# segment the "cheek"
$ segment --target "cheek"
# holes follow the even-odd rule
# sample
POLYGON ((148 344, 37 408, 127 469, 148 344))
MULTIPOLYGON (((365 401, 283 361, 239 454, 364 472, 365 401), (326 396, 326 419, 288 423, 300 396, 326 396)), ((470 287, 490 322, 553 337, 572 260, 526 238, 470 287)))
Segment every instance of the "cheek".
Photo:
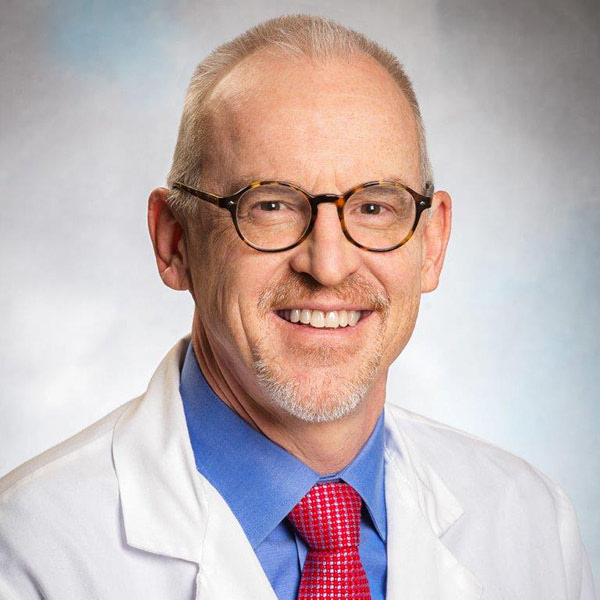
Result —
POLYGON ((200 237, 193 254, 193 262, 190 266, 198 313, 207 330, 211 331, 215 339, 223 343, 232 343, 239 347, 248 345, 249 339, 264 331, 264 324, 258 323, 260 319, 257 311, 258 299, 271 280, 273 270, 277 271, 277 265, 271 264, 276 258, 257 253, 239 240, 228 215, 229 223, 218 220, 200 237))
POLYGON ((416 243, 412 248, 406 247, 407 252, 402 253, 396 263, 385 270, 385 274, 381 275, 382 281, 390 299, 390 307, 386 335, 392 352, 398 347, 402 349, 412 334, 418 313, 421 294, 420 269, 421 271, 420 250, 416 243))
POLYGON ((235 273, 229 266, 235 265, 239 248, 230 217, 225 213, 222 217, 207 219, 192 232, 194 242, 190 254, 190 267, 197 309, 202 319, 212 322, 221 321, 228 312, 231 301, 231 291, 235 289, 235 273))
POLYGON ((398 282, 391 298, 391 304, 390 317, 394 321, 393 332, 398 335, 402 335, 404 330, 408 327, 412 328, 417 315, 420 299, 420 282, 418 278, 412 278, 407 280, 398 282))

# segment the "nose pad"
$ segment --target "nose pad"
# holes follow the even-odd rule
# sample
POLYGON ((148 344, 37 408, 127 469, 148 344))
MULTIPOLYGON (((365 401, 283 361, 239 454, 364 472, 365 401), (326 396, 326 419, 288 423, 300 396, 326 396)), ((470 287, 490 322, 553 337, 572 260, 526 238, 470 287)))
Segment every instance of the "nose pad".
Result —
POLYGON ((327 200, 318 204, 316 220, 309 236, 298 248, 291 261, 291 265, 296 271, 308 274, 322 285, 328 287, 336 286, 352 273, 358 269, 360 261, 358 253, 360 250, 346 238, 339 218, 336 203, 338 197, 334 195, 327 195, 327 200))

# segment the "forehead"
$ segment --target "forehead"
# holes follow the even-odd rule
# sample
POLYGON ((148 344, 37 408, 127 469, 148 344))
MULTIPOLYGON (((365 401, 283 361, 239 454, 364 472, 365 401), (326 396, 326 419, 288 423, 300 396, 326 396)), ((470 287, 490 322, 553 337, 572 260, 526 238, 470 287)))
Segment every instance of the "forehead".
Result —
POLYGON ((318 63, 304 57, 289 58, 264 53, 250 56, 235 67, 217 86, 212 95, 209 121, 212 143, 205 169, 206 178, 228 184, 246 179, 276 178, 295 182, 316 192, 322 191, 314 187, 334 185, 340 190, 371 179, 396 177, 418 186, 420 174, 418 136, 414 114, 404 95, 388 73, 372 59, 361 55, 345 60, 334 58, 318 63))

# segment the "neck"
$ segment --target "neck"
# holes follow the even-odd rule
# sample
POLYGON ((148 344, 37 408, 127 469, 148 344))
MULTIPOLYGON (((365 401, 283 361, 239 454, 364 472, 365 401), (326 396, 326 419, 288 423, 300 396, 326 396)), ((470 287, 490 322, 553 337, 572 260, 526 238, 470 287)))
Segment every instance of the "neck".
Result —
POLYGON ((372 385, 367 395, 352 414, 336 421, 320 423, 306 422, 275 408, 265 398, 254 398, 227 366, 226 362, 220 359, 210 342, 205 330, 196 314, 192 334, 193 348, 199 365, 207 382, 220 399, 250 425, 303 462, 317 473, 324 475, 338 472, 350 463, 370 436, 382 411, 385 398, 385 373, 372 385))

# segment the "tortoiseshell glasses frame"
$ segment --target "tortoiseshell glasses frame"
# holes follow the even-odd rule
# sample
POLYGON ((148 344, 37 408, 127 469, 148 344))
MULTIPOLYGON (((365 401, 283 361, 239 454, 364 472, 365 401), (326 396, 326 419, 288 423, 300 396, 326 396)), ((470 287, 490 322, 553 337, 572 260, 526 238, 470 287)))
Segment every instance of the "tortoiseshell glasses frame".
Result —
POLYGON ((222 209, 229 211, 238 235, 249 246, 259 251, 266 252, 281 252, 294 248, 304 241, 310 234, 316 221, 318 206, 323 203, 332 203, 336 205, 339 219, 345 237, 356 246, 369 252, 387 252, 397 249, 409 241, 417 228, 422 212, 432 206, 433 187, 429 186, 425 189, 430 195, 423 195, 396 181, 379 180, 367 182, 354 187, 342 194, 327 194, 313 195, 296 185, 285 181, 267 180, 263 181, 255 181, 243 187, 236 192, 228 196, 221 196, 197 189, 180 182, 173 183, 172 188, 191 194, 222 209), (310 205, 310 219, 300 237, 295 242, 280 248, 264 248, 257 245, 246 238, 240 228, 238 221, 238 204, 242 196, 250 190, 263 186, 273 186, 274 184, 298 191, 310 205), (414 221, 410 230, 399 242, 384 248, 374 248, 366 246, 355 240, 347 229, 344 216, 344 206, 353 195, 364 189, 381 185, 398 187, 408 192, 413 198, 415 205, 414 221))

